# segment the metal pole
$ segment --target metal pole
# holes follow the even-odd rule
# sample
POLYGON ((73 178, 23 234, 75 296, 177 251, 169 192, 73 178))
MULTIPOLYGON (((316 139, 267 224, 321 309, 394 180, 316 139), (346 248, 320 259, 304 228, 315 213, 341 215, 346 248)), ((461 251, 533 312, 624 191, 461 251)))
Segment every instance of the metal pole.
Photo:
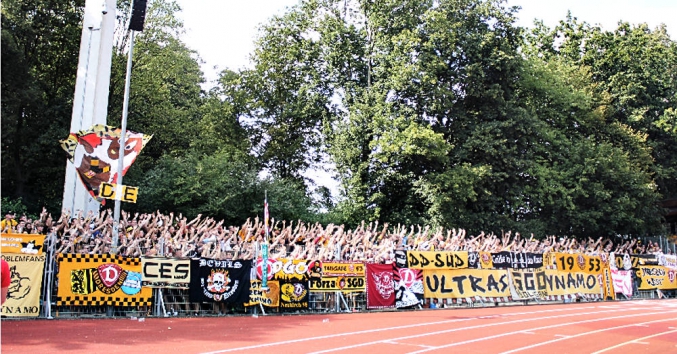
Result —
POLYGON ((119 223, 121 202, 120 197, 122 193, 122 186, 124 162, 124 156, 126 133, 127 118, 129 102, 129 95, 131 79, 131 73, 135 31, 131 30, 130 39, 130 44, 128 56, 126 78, 121 126, 120 147, 118 161, 118 167, 115 196, 116 194, 114 213, 113 234, 111 250, 111 254, 117 254, 117 250, 119 235, 119 223))
POLYGON ((54 255, 55 247, 56 239, 55 241, 56 234, 51 230, 47 237, 47 244, 49 245, 45 253, 46 255, 46 266, 47 268, 44 273, 43 282, 43 289, 45 289, 45 295, 43 296, 45 317, 48 319, 53 319, 51 309, 51 295, 53 290, 54 282, 53 283, 54 275, 54 255))
POLYGON ((268 256, 268 246, 269 230, 268 225, 269 213, 267 199, 267 191, 266 189, 264 200, 264 220, 265 238, 263 243, 261 247, 262 259, 262 292, 267 292, 268 290, 267 280, 268 274, 267 268, 268 256))
POLYGON ((659 243, 661 251, 663 250, 663 244, 662 235, 660 235, 659 238, 659 243))

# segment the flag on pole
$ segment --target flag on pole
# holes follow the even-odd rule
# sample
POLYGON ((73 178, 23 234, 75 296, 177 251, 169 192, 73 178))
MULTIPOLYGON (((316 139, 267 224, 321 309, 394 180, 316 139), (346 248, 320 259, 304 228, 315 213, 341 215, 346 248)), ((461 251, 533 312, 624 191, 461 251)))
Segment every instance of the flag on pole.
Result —
POLYGON ((267 190, 264 199, 264 218, 265 238, 261 248, 263 261, 262 264, 262 290, 267 292, 268 288, 267 286, 268 270, 268 248, 269 226, 268 228, 269 220, 269 215, 267 197, 267 190))
POLYGON ((269 232, 269 214, 267 198, 267 192, 264 201, 264 218, 265 236, 266 242, 268 242, 269 232))

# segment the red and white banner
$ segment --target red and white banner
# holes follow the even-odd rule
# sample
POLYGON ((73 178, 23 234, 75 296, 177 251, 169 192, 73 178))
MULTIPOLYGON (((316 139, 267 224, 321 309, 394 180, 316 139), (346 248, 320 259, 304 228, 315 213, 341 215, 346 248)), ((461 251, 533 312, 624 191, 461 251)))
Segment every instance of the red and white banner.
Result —
POLYGON ((366 281, 367 309, 394 308, 396 298, 394 286, 394 279, 393 264, 367 264, 366 271, 366 281))
POLYGON ((632 270, 625 270, 611 269, 611 275, 613 282, 613 286, 616 293, 621 293, 628 297, 632 297, 633 293, 632 278, 632 270))

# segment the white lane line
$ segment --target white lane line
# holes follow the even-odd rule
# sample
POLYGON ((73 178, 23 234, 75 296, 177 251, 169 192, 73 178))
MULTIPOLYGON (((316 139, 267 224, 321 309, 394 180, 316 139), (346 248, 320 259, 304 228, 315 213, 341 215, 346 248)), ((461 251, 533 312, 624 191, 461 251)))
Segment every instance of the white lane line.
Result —
POLYGON ((389 341, 385 341, 382 343, 398 345, 412 346, 426 348, 433 348, 433 346, 417 344, 409 343, 402 343, 392 340, 387 340, 389 341))
MULTIPOLYGON (((575 316, 606 313, 618 311, 607 310, 607 311, 590 312, 570 314, 525 319, 488 324, 466 327, 426 333, 395 338, 388 340, 400 340, 411 339, 434 335, 444 334, 466 330, 491 327, 503 325, 527 322, 538 321, 544 319, 552 319, 575 316)), ((334 348, 310 353, 311 354, 317 354, 352 349, 381 343, 386 340, 380 340, 376 341, 368 342, 347 346, 334 348)), ((617 318, 637 316, 642 316, 649 315, 646 313, 641 313, 641 314, 621 316, 617 318)), ((549 327, 535 327, 528 330, 538 330, 549 327)), ((594 319, 596 320, 580 321, 583 323, 593 321, 598 321, 601 319, 594 319)), ((432 349, 444 348, 448 346, 443 346, 441 347, 435 347, 432 349)), ((482 340, 492 338, 490 337, 484 337, 482 340)), ((661 314, 666 312, 658 312, 654 314, 661 314)), ((459 345, 460 343, 449 345, 450 346, 459 345)), ((518 333, 522 331, 510 332, 513 333, 518 333)), ((560 324, 553 327, 563 326, 560 324)), ((424 350, 419 352, 424 352, 428 350, 424 350)))
MULTIPOLYGON (((477 317, 472 317, 459 319, 422 323, 374 329, 328 335, 296 339, 241 347, 220 350, 201 353, 204 354, 214 354, 248 350, 303 342, 355 335, 359 335, 387 331, 412 328, 469 321, 478 319, 485 316, 479 316, 477 317)), ((574 307, 569 308, 553 309, 529 312, 506 313, 499 316, 510 317, 522 315, 529 315, 545 313, 562 312, 578 310, 584 310, 595 309, 595 306, 587 306, 578 308, 574 307)), ((574 316, 580 314, 571 314, 574 316)), ((612 312, 610 311, 602 311, 605 312, 612 312)))
POLYGON ((558 337, 569 338, 570 336, 571 335, 567 335, 555 334, 554 336, 558 337))
POLYGON ((677 332, 677 330, 671 330, 673 331, 668 331, 659 333, 652 335, 640 338, 639 338, 629 341, 610 347, 601 350, 593 353, 591 354, 598 354, 624 346, 628 344, 635 343, 640 343, 639 341, 656 337, 661 336, 672 333, 677 332))
MULTIPOLYGON (((492 339, 508 336, 520 332, 516 331, 514 332, 507 332, 496 335, 464 341, 436 347, 433 349, 435 350, 482 341, 492 339)), ((542 327, 538 327, 538 329, 544 329, 553 328, 577 324, 601 321, 612 319, 641 316, 650 314, 638 314, 634 315, 628 315, 589 320, 566 323, 542 327)), ((536 347, 547 343, 560 341, 575 337, 589 334, 595 332, 587 332, 583 334, 573 335, 566 338, 562 338, 540 343, 528 347, 536 347)), ((408 354, 422 353, 430 350, 419 350, 421 351, 411 352, 408 354)), ((505 354, 524 349, 525 348, 519 348, 514 350, 502 353, 505 354)), ((619 328, 635 326, 632 324, 630 325, 620 326, 619 328)), ((664 314, 664 312, 658 312, 656 313, 649 313, 652 314, 664 314)), ((671 320, 673 319, 668 319, 663 321, 671 320)), ((610 328, 603 330, 609 330, 610 328)))
MULTIPOLYGON (((500 354, 507 354, 512 353, 545 345, 565 340, 584 336, 596 333, 599 333, 616 329, 631 327, 635 327, 635 324, 628 324, 630 325, 625 325, 613 327, 605 328, 598 330, 586 332, 574 335, 568 338, 562 338, 543 342, 532 345, 514 349, 509 351, 503 352, 500 354)), ((674 321, 674 318, 665 319, 645 322, 643 324, 655 323, 659 322, 670 321, 674 321)), ((662 314, 666 312, 660 312, 658 313, 651 313, 654 314, 662 314)), ((675 312, 674 310, 669 312, 675 312)))
POLYGON ((523 331, 518 333, 527 334, 535 334, 535 332, 527 331, 523 331))

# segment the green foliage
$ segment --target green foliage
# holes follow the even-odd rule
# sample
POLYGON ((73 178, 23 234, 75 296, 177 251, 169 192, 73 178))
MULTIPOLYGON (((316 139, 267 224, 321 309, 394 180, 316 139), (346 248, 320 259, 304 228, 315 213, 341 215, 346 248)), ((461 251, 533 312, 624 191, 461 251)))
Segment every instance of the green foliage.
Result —
POLYGON ((241 73, 241 84, 247 95, 246 111, 242 112, 249 123, 250 140, 257 156, 265 168, 281 178, 293 178, 301 180, 303 172, 321 161, 322 136, 321 131, 322 123, 327 117, 331 108, 326 80, 322 80, 321 75, 316 69, 319 65, 320 47, 312 37, 310 27, 312 20, 311 6, 306 4, 296 8, 281 17, 275 17, 262 27, 252 59, 254 67, 241 73))
POLYGON ((28 208, 37 212, 45 205, 51 210, 60 210, 64 179, 64 154, 57 141, 67 136, 70 121, 81 29, 82 1, 9 1, 2 2, 2 95, 1 104, 2 126, 2 196, 21 198, 28 208))
POLYGON ((145 175, 139 186, 140 188, 138 210, 160 210, 164 212, 179 212, 192 217, 201 214, 224 220, 230 225, 241 223, 248 218, 262 214, 265 191, 268 191, 271 215, 280 220, 312 220, 310 197, 306 196, 304 187, 293 180, 271 179, 258 180, 258 172, 246 162, 247 158, 225 151, 216 151, 209 155, 203 155, 192 153, 182 157, 163 156, 155 167, 145 175))
POLYGON ((248 131, 240 124, 239 119, 245 110, 245 92, 241 85, 242 80, 239 74, 231 71, 224 71, 221 75, 218 85, 210 90, 208 94, 203 97, 200 108, 200 120, 197 124, 198 136, 191 144, 192 148, 201 153, 208 154, 214 151, 224 149, 232 149, 245 154, 251 149, 248 131))
POLYGON ((547 59, 558 58, 590 73, 587 89, 604 99, 596 109, 604 113, 606 120, 617 126, 623 126, 646 139, 639 147, 632 142, 612 142, 629 150, 634 155, 634 151, 649 149, 650 159, 640 151, 640 156, 632 156, 638 164, 647 164, 653 174, 658 193, 664 198, 677 197, 677 179, 674 178, 677 169, 677 135, 668 128, 675 125, 674 111, 677 107, 677 43, 669 37, 664 26, 651 31, 646 24, 631 25, 622 21, 615 31, 603 31, 598 27, 579 22, 570 15, 554 29, 549 29, 541 24, 529 38, 530 43, 529 52, 547 59))
MULTIPOLYGON (((165 154, 176 156, 182 155, 198 137, 198 123, 200 119, 201 91, 200 85, 204 79, 198 63, 193 57, 194 53, 177 37, 183 30, 183 24, 175 17, 179 7, 173 0, 157 0, 149 3, 144 30, 135 37, 134 54, 131 81, 127 128, 153 136, 134 166, 133 170, 148 170, 156 160, 165 154)), ((109 124, 119 126, 122 113, 126 71, 128 43, 123 42, 114 55, 111 82, 109 124)))
MULTIPOLYGON (((657 234, 662 232, 657 201, 677 194, 677 46, 664 29, 622 23, 611 33, 579 21, 570 14, 553 30, 539 23, 528 34, 515 25, 515 10, 499 0, 397 0, 371 1, 307 0, 263 24, 252 57, 253 68, 237 72, 224 70, 215 87, 203 92, 199 56, 178 39, 184 28, 176 14, 180 9, 174 0, 151 1, 144 31, 135 38, 128 129, 154 135, 125 178, 126 184, 140 187, 138 205, 125 205, 125 210, 179 212, 189 216, 208 215, 234 225, 262 214, 265 191, 274 219, 354 225, 369 221, 465 228, 471 233, 510 230, 528 233, 584 236, 657 234), (335 164, 342 195, 336 202, 325 187, 311 193, 314 184, 304 177, 307 170, 328 162, 335 164)), ((8 1, 2 7, 2 207, 36 212, 45 204, 51 212, 60 210, 64 158, 57 142, 68 134, 81 30, 82 2, 8 1)), ((121 115, 129 33, 119 33, 112 67, 109 124, 116 126, 121 115)), ((126 21, 128 2, 121 2, 120 25, 126 21)))
POLYGON ((3 197, 1 201, 1 214, 3 218, 7 213, 12 212, 13 214, 20 215, 28 213, 28 208, 24 204, 21 198, 16 199, 12 199, 7 197, 3 197))

